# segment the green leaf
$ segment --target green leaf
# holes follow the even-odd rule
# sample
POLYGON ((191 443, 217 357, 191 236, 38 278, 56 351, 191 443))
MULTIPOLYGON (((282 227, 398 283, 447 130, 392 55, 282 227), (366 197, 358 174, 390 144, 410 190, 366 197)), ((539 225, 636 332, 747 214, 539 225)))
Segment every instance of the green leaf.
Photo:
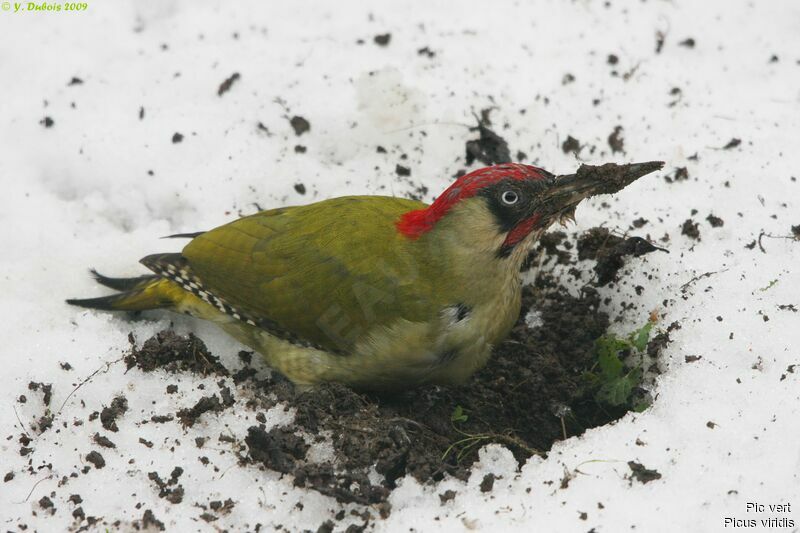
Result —
POLYGON ((619 352, 630 347, 628 340, 618 338, 612 334, 599 338, 596 344, 598 355, 598 364, 603 380, 610 380, 621 376, 623 368, 623 364, 619 356, 619 352))
POLYGON ((653 327, 654 323, 648 321, 643 327, 631 334, 631 342, 632 346, 636 348, 640 353, 646 349, 650 334, 653 327))
POLYGON ((456 406, 451 415, 451 422, 466 422, 468 419, 468 415, 466 415, 462 406, 456 406))
POLYGON ((596 401, 614 406, 619 406, 627 404, 630 399, 631 393, 634 387, 638 385, 641 379, 641 369, 635 368, 625 375, 612 380, 606 381, 596 394, 596 401))
POLYGON ((771 280, 768 285, 764 287, 759 289, 762 292, 764 292, 768 290, 778 283, 778 279, 773 279, 775 280, 771 280))

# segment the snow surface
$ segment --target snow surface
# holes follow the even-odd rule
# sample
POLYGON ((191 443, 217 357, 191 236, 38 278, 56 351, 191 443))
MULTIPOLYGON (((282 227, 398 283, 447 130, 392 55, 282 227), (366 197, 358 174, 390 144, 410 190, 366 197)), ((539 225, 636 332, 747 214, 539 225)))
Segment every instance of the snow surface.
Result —
MULTIPOLYGON (((227 2, 160 0, 90 2, 88 12, 0 13, 0 262, 2 395, 0 399, 0 475, 16 474, 0 486, 0 524, 4 530, 77 530, 68 495, 81 494, 85 515, 103 518, 94 528, 127 530, 148 509, 171 530, 315 529, 342 507, 330 498, 293 487, 291 478, 240 466, 221 434, 243 436, 253 413, 233 408, 184 430, 179 424, 140 424, 145 412, 171 414, 217 387, 215 380, 185 374, 176 378, 182 394, 165 397, 166 375, 128 371, 119 362, 130 331, 142 341, 174 320, 179 331, 194 331, 234 370, 239 347, 211 326, 168 315, 143 323, 66 306, 64 298, 105 294, 86 274, 90 265, 115 276, 144 273, 137 260, 148 253, 177 250, 180 243, 158 239, 166 234, 210 228, 256 210, 353 193, 407 194, 423 184, 430 200, 462 166, 473 112, 492 105, 496 130, 534 162, 556 172, 572 172, 579 162, 560 148, 568 134, 586 145, 578 158, 586 162, 666 160, 665 172, 641 180, 613 198, 596 198, 579 207, 577 231, 602 223, 623 232, 640 216, 650 221, 634 233, 658 240, 667 233, 669 251, 628 261, 627 284, 603 292, 621 333, 641 324, 648 311, 658 309, 661 328, 677 320, 651 409, 556 444, 546 461, 534 457, 519 472, 509 451, 489 445, 468 484, 450 479, 429 487, 406 478, 391 497, 392 513, 383 521, 373 509, 373 530, 726 531, 723 519, 786 518, 800 526, 800 370, 800 315, 785 305, 800 308, 800 242, 787 238, 800 220, 800 160, 800 5, 795 1, 676 1, 396 2, 227 2), (120 392, 131 402, 118 433, 107 433, 118 448, 100 449, 107 466, 81 474, 100 422, 87 420, 120 392), (184 502, 174 505, 161 498, 146 473, 156 471, 165 479, 176 465, 183 466, 184 502), (29 381, 52 383, 55 426, 38 437, 30 427, 44 411, 41 394, 28 390, 29 381), (210 524, 199 518, 210 500, 235 498, 234 509, 210 524), (663 477, 645 484, 630 479, 629 460, 657 470, 663 477), (791 512, 748 513, 746 503, 791 503, 791 512), (607 138, 617 124, 624 128, 625 153, 610 154, 607 138), (297 138, 287 119, 297 114, 309 119, 311 130, 297 138), (690 217, 700 224, 701 241, 681 235, 682 222, 690 217), (209 436, 207 467, 197 461, 197 436, 209 436), (488 471, 500 476, 492 492, 482 493, 477 486, 488 471), (32 438, 30 455, 20 456, 21 423, 32 438), (223 96, 216 94, 220 83, 236 71, 242 76, 223 96), (667 183, 676 167, 687 167, 689 180, 667 183), (394 174, 397 163, 412 169, 406 184, 394 174), (52 516, 37 503, 54 492, 52 516), (457 490, 456 498, 442 505, 438 493, 457 490), (387 47, 375 44, 374 35, 391 33, 387 47), (725 221, 715 229, 705 219, 712 213, 725 221), (656 54, 656 32, 664 34, 663 49, 656 54), (722 150, 735 137, 741 145, 722 150), (100 371, 73 394, 78 383, 100 371)), ((277 407, 266 414, 269 426, 285 423, 292 415, 277 407)), ((337 528, 363 522, 348 512, 337 528)))

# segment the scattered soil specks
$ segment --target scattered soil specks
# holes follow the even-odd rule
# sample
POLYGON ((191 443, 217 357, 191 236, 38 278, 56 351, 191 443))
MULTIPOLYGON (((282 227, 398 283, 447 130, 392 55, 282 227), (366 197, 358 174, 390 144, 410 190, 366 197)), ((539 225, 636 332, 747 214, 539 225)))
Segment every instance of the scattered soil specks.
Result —
POLYGON ((238 72, 235 72, 221 83, 218 89, 217 95, 221 97, 224 94, 229 91, 235 82, 239 80, 241 76, 238 72))
POLYGON ((375 35, 373 39, 374 43, 380 46, 388 46, 390 42, 392 37, 391 33, 381 34, 375 35))
POLYGON ((98 451, 92 451, 86 455, 86 461, 92 463, 96 469, 102 469, 106 464, 106 463, 103 457, 98 451))
POLYGON ((667 251, 662 248, 657 247, 648 241, 640 237, 630 237, 626 238, 612 234, 607 228, 597 227, 589 230, 579 237, 577 247, 579 260, 589 259, 597 261, 594 270, 597 275, 596 285, 603 286, 616 279, 619 271, 625 263, 624 256, 630 256, 638 257, 656 251, 667 251))
POLYGON ((613 132, 609 135, 608 139, 608 143, 613 153, 624 153, 624 139, 622 135, 623 129, 621 126, 616 126, 613 132))
POLYGON ((116 423, 118 417, 122 416, 128 409, 128 403, 126 397, 119 395, 112 400, 111 405, 103 408, 100 415, 101 424, 107 431, 118 432, 118 427, 116 423))
POLYGON ((561 147, 565 154, 571 153, 577 156, 581 150, 582 146, 578 140, 570 135, 568 135, 561 147))
POLYGON ((631 480, 636 480, 644 484, 661 478, 663 476, 656 470, 646 468, 643 464, 633 461, 629 461, 628 465, 631 471, 631 480))
POLYGON ((479 138, 467 141, 465 146, 466 150, 466 162, 468 166, 477 160, 487 165, 491 165, 511 162, 511 157, 509 147, 505 139, 490 129, 491 123, 489 119, 489 114, 490 110, 482 110, 481 118, 478 119, 478 125, 472 131, 478 130, 479 138))
POLYGON ((205 375, 228 376, 228 371, 220 362, 218 357, 211 354, 203 342, 191 333, 187 336, 180 336, 171 330, 164 330, 145 341, 141 348, 136 347, 134 339, 130 336, 131 351, 124 359, 128 369, 136 367, 145 372, 161 369, 174 373, 180 371, 189 371, 205 375))
POLYGON ((309 121, 303 117, 299 116, 293 116, 290 120, 290 124, 296 135, 300 136, 309 131, 310 131, 311 126, 309 121))
POLYGON ((700 240, 700 235, 699 224, 695 222, 690 218, 690 219, 685 220, 681 227, 681 234, 695 240, 700 240))

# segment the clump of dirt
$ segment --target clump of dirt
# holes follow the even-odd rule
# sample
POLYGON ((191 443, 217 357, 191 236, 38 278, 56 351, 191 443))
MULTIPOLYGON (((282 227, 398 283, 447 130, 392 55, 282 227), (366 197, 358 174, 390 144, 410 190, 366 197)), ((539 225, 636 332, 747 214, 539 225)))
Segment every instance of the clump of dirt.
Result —
POLYGON ((181 422, 185 427, 192 427, 204 413, 211 412, 220 412, 233 405, 235 401, 228 387, 222 387, 222 400, 215 394, 201 398, 193 407, 179 410, 176 415, 181 422))
POLYGON ((163 330, 145 341, 141 348, 137 348, 134 337, 129 336, 131 351, 124 359, 128 369, 136 367, 143 371, 148 372, 160 368, 172 373, 179 371, 188 371, 198 373, 206 376, 212 374, 223 376, 229 375, 227 369, 220 363, 219 358, 210 353, 203 342, 191 333, 187 336, 181 336, 170 330, 163 330))
POLYGON ((672 175, 665 175, 664 178, 666 182, 671 183, 681 181, 689 181, 689 175, 687 167, 676 167, 672 175))
POLYGON ((168 480, 164 481, 157 472, 153 471, 148 473, 148 478, 156 485, 159 490, 159 497, 164 499, 173 504, 182 503, 185 492, 183 486, 178 484, 178 480, 185 470, 178 466, 173 469, 168 480))
POLYGON ((477 119, 479 124, 470 131, 478 131, 480 138, 467 141, 465 146, 466 152, 466 162, 468 166, 477 160, 487 165, 493 165, 511 162, 511 156, 509 147, 507 141, 488 127, 491 126, 490 115, 491 109, 485 109, 481 111, 481 117, 477 119))
POLYGON ((118 432, 118 427, 116 423, 117 418, 123 415, 128 409, 128 404, 127 400, 124 396, 120 395, 112 400, 111 405, 103 408, 100 415, 101 424, 107 431, 118 432))
POLYGON ((28 385, 28 390, 36 392, 39 391, 43 394, 43 402, 45 406, 49 406, 51 401, 52 395, 52 383, 47 383, 37 382, 31 381, 28 385))
POLYGON ((381 34, 375 35, 373 39, 374 43, 380 46, 387 46, 390 42, 392 37, 391 33, 381 34))
POLYGON ((622 237, 611 233, 607 228, 596 227, 587 231, 578 239, 577 246, 579 260, 590 259, 596 261, 594 270, 597 275, 595 282, 596 286, 603 286, 616 279, 619 271, 624 265, 624 257, 630 255, 637 257, 650 253, 657 250, 666 252, 667 250, 657 247, 648 241, 640 237, 622 237))
POLYGON ((550 257, 556 257, 556 264, 569 264, 572 260, 572 254, 570 251, 572 244, 566 240, 567 236, 565 232, 556 230, 544 233, 537 243, 537 247, 529 255, 522 267, 523 272, 533 267, 536 260, 541 254, 545 254, 550 257), (557 248, 563 243, 566 249, 557 248))
POLYGON ((164 523, 157 519, 151 510, 147 509, 143 514, 141 520, 134 522, 134 526, 137 530, 139 529, 146 530, 157 530, 164 531, 165 529, 164 523))
POLYGON ((726 145, 722 147, 722 149, 727 150, 729 150, 739 146, 740 145, 742 141, 740 139, 736 138, 732 138, 726 145))
POLYGON ((633 461, 629 461, 628 465, 631 470, 631 480, 636 480, 644 484, 661 478, 663 476, 656 470, 647 468, 640 463, 633 461))
POLYGON ((309 131, 310 131, 311 127, 310 122, 302 116, 293 116, 290 120, 290 124, 296 135, 300 136, 309 131))
POLYGON ((273 428, 269 433, 257 426, 248 428, 248 434, 245 441, 250 450, 250 457, 254 460, 262 463, 270 469, 283 473, 291 473, 296 461, 305 459, 309 446, 303 438, 284 428, 273 428))
POLYGON ((572 153, 577 157, 582 148, 580 142, 575 138, 570 135, 568 135, 561 147, 565 154, 572 153))
POLYGON ((681 234, 695 240, 700 240, 699 224, 695 222, 690 218, 683 222, 681 229, 681 234))
POLYGON ((224 80, 220 85, 218 89, 218 96, 222 96, 229 91, 235 82, 239 80, 241 76, 237 71, 229 77, 224 80))
POLYGON ((611 149, 612 153, 624 153, 624 147, 623 128, 620 126, 616 126, 613 131, 608 137, 608 143, 611 149))
POLYGON ((86 455, 86 461, 93 464, 96 469, 102 469, 106 463, 104 459, 100 453, 96 451, 92 451, 86 455))

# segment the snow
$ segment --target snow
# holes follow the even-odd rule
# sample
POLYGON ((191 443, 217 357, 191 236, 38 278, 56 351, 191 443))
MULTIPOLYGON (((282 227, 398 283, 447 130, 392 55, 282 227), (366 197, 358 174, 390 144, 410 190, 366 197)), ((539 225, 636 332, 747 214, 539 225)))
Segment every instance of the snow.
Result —
MULTIPOLYGON (((86 516, 103 517, 96 527, 129 530, 147 508, 171 530, 315 529, 341 509, 333 499, 294 487, 290 477, 242 466, 219 434, 245 435, 252 413, 233 408, 184 430, 179 424, 140 424, 146 413, 173 413, 218 388, 217 379, 126 371, 119 359, 127 348, 129 331, 142 341, 173 321, 180 332, 194 331, 233 370, 241 347, 209 325, 164 315, 138 322, 66 306, 64 298, 105 294, 87 275, 88 266, 119 276, 143 274, 137 258, 181 246, 160 236, 210 228, 258 209, 358 193, 405 194, 424 184, 428 201, 463 167, 463 152, 475 111, 494 105, 494 126, 513 148, 553 172, 572 172, 580 162, 560 149, 568 134, 585 144, 578 157, 585 162, 666 160, 665 171, 641 180, 614 197, 593 198, 578 209, 576 231, 602 224, 623 232, 640 216, 649 222, 634 234, 669 237, 668 251, 630 260, 622 290, 603 290, 621 333, 637 327, 650 310, 659 310, 659 328, 677 321, 649 410, 556 444, 547 459, 532 458, 519 472, 509 451, 490 444, 467 484, 449 478, 431 487, 406 478, 392 494, 390 517, 369 521, 375 531, 497 530, 618 531, 724 531, 726 519, 784 518, 800 525, 800 371, 800 336, 796 308, 800 308, 800 243, 787 237, 800 222, 797 141, 800 136, 800 5, 789 0, 756 3, 723 1, 508 2, 491 7, 479 2, 367 3, 141 1, 93 2, 86 12, 0 12, 0 147, 0 239, 2 371, 0 476, 13 471, 14 478, 0 484, 0 524, 7 530, 76 530, 69 494, 81 494, 86 516), (99 448, 90 440, 101 425, 86 418, 122 392, 131 404, 116 433, 105 432, 118 448, 99 448), (160 497, 147 473, 155 471, 166 480, 176 465, 182 465, 183 503, 173 505, 160 497), (44 412, 41 394, 27 389, 30 381, 53 384, 54 427, 38 436, 30 427, 44 412), (236 507, 211 524, 199 519, 204 504, 235 495, 236 507), (630 479, 629 460, 641 463, 663 477, 645 484, 630 479), (609 153, 607 138, 618 124, 623 127, 625 154, 609 153), (747 503, 792 504, 789 512, 748 512, 747 503), (107 466, 81 474, 88 451, 101 452, 107 466), (311 131, 296 137, 288 120, 296 114, 310 120, 311 131), (700 224, 700 242, 680 234, 687 217, 700 224), (196 437, 207 437, 208 467, 197 461, 196 437), (19 456, 21 423, 32 438, 30 455, 19 456), (478 489, 486 472, 499 476, 491 493, 478 489), (242 77, 221 97, 216 90, 235 71, 242 77), (686 166, 689 180, 669 183, 663 178, 686 166), (177 379, 182 394, 167 398, 162 390, 177 379), (52 516, 37 503, 55 491, 52 516), (412 169, 404 183, 394 174, 397 163, 412 169), (372 37, 390 32, 389 45, 378 46, 372 37), (437 496, 450 488, 458 495, 445 504, 437 496), (714 229, 705 219, 712 213, 725 224, 714 229), (655 52, 657 31, 664 35, 663 50, 655 52), (722 150, 735 137, 741 145, 722 150), (417 53, 426 46, 435 57, 417 53)), ((265 413, 269 426, 286 423, 292 415, 277 407, 265 413)), ((363 522, 348 512, 337 528, 363 522)))

